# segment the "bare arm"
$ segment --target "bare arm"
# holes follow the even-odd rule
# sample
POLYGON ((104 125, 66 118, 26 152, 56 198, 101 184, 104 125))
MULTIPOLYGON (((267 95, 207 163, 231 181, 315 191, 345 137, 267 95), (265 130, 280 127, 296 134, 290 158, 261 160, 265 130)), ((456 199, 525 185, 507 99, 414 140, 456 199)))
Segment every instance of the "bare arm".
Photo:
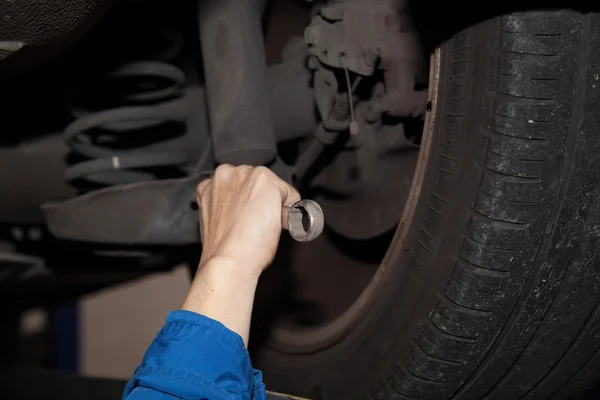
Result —
POLYGON ((255 291, 260 274, 273 261, 281 232, 281 217, 282 205, 290 205, 301 198, 296 190, 266 168, 245 166, 237 167, 222 165, 217 169, 213 178, 200 183, 197 189, 197 198, 201 213, 201 232, 203 239, 203 252, 196 276, 181 308, 201 314, 218 321, 241 336, 247 346, 255 291))

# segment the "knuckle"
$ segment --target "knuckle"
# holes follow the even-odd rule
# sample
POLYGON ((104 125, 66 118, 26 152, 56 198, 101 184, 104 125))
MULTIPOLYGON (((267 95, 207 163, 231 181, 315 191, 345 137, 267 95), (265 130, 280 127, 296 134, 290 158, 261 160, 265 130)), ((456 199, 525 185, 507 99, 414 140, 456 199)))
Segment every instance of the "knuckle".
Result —
POLYGON ((216 168, 215 173, 220 172, 220 173, 227 172, 228 172, 234 169, 234 168, 232 165, 228 164, 221 164, 216 168))
POLYGON ((229 177, 231 175, 234 168, 232 165, 226 164, 220 164, 215 170, 214 177, 218 179, 221 179, 229 177))
POLYGON ((278 188, 277 181, 272 178, 276 175, 268 168, 263 166, 253 167, 251 174, 251 179, 254 190, 259 191, 264 195, 268 193, 279 192, 278 188))
POLYGON ((198 185, 196 187, 196 191, 197 195, 201 195, 204 190, 209 183, 211 181, 208 179, 198 183, 198 185))
POLYGON ((258 175, 259 176, 267 176, 271 174, 271 170, 264 166, 258 166, 254 168, 254 173, 258 175))
POLYGON ((269 169, 263 166, 259 166, 254 168, 253 167, 252 174, 256 181, 265 182, 269 179, 272 173, 269 169))
POLYGON ((252 174, 253 168, 252 166, 246 165, 242 165, 237 167, 236 168, 237 176, 241 178, 241 179, 245 179, 250 175, 252 174))
POLYGON ((252 168, 252 172, 250 172, 250 176, 251 176, 253 181, 258 182, 263 182, 266 180, 267 174, 269 170, 268 168, 261 166, 257 167, 252 168))
POLYGON ((291 197, 294 202, 300 200, 301 198, 300 193, 292 186, 288 184, 289 192, 291 193, 291 197))
POLYGON ((199 194, 200 194, 202 189, 204 185, 204 181, 203 181, 199 183, 198 183, 196 187, 196 193, 199 194))

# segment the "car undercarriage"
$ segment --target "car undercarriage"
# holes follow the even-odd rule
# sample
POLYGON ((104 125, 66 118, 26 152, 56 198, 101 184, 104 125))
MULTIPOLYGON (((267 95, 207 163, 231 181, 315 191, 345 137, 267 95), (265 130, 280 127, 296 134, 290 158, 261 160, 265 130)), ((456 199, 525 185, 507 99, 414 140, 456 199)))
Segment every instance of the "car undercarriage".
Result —
POLYGON ((193 3, 86 0, 82 2, 47 0, 38 4, 8 2, 0 6, 5 23, 0 29, 0 80, 2 84, 0 167, 0 295, 8 313, 73 299, 88 292, 184 264, 193 272, 201 255, 195 187, 221 164, 266 166, 324 209, 326 231, 314 244, 296 243, 284 236, 274 264, 262 278, 256 303, 251 350, 269 385, 278 390, 323 399, 563 398, 582 393, 597 382, 597 312, 600 263, 596 261, 598 215, 592 202, 598 189, 597 94, 600 36, 596 12, 524 5, 462 13, 457 5, 405 0, 286 1, 246 0, 203 0, 193 3))

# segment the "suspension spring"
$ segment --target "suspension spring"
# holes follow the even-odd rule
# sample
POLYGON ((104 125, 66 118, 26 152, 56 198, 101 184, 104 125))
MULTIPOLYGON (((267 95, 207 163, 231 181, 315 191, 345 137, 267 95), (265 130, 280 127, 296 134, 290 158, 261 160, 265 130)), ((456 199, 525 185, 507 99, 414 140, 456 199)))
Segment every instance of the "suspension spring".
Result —
POLYGON ((72 153, 73 162, 66 170, 65 177, 68 182, 83 189, 100 187, 158 179, 164 176, 171 176, 189 160, 182 146, 173 146, 173 140, 182 135, 185 130, 186 114, 176 103, 183 93, 185 75, 182 70, 168 62, 177 55, 181 43, 174 39, 171 48, 163 52, 163 56, 153 61, 138 61, 126 63, 108 75, 99 91, 90 96, 86 92, 87 102, 70 108, 75 120, 67 126, 64 133, 66 142, 72 153))

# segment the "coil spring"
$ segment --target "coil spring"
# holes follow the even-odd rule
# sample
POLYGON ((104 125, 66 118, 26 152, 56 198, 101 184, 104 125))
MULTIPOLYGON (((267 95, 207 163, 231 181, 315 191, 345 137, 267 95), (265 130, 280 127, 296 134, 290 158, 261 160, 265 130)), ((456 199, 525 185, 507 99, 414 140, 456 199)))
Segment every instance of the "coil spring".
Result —
POLYGON ((71 107, 71 112, 76 119, 66 127, 64 134, 66 142, 77 161, 66 169, 65 176, 66 180, 73 185, 80 185, 87 182, 93 186, 107 186, 156 179, 161 169, 177 168, 188 162, 185 150, 178 151, 164 145, 173 135, 173 124, 184 125, 186 120, 185 114, 180 107, 175 107, 172 102, 183 94, 185 75, 182 70, 168 62, 178 55, 182 47, 182 36, 170 35, 170 46, 154 61, 140 61, 127 63, 111 73, 107 78, 101 91, 95 94, 95 98, 110 99, 116 95, 121 103, 114 107, 94 112, 81 106, 71 107))

